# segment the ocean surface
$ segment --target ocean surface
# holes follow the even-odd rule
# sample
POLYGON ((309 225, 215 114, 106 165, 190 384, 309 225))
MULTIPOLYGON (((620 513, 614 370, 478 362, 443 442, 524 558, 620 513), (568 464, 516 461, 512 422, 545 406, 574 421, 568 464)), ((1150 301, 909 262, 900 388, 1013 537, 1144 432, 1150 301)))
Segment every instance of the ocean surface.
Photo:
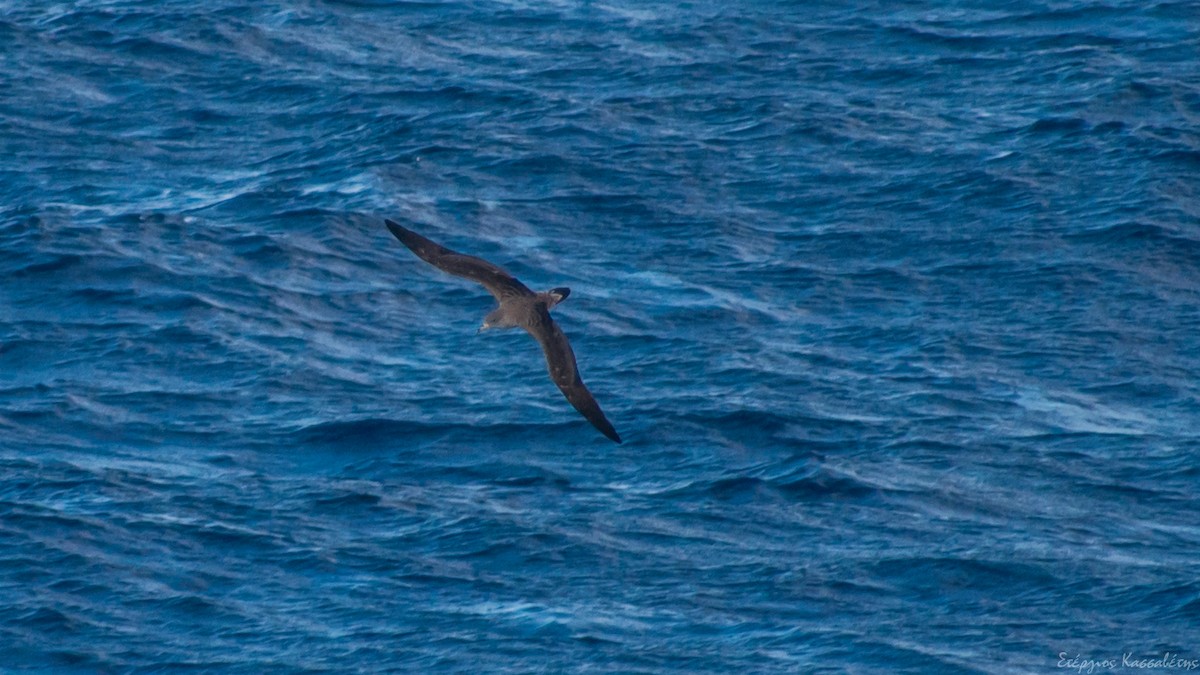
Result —
POLYGON ((512 2, 0 0, 0 671, 103 673, 580 672, 603 673, 1149 672, 1126 659, 1162 659, 1161 673, 1200 657, 1200 13, 1192 1, 884 2, 512 2), (573 343, 583 377, 626 442, 614 445, 578 415, 549 380, 539 346, 521 331, 474 334, 493 301, 481 287, 425 265, 387 233, 383 217, 507 268, 532 287, 574 290, 554 314, 573 343))

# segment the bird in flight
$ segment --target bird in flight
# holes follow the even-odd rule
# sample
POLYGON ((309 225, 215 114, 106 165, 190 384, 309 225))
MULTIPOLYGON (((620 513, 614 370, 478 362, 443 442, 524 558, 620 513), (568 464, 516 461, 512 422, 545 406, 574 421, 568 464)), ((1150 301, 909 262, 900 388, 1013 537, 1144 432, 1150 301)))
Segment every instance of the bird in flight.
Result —
POLYGON ((550 377, 577 411, 610 440, 620 444, 622 440, 580 377, 575 356, 566 336, 550 316, 550 310, 568 297, 571 289, 562 287, 543 292, 534 292, 502 268, 482 259, 452 251, 390 220, 384 220, 391 233, 421 259, 447 273, 474 281, 484 286, 498 301, 499 305, 486 316, 479 330, 521 327, 540 343, 544 352, 550 377))

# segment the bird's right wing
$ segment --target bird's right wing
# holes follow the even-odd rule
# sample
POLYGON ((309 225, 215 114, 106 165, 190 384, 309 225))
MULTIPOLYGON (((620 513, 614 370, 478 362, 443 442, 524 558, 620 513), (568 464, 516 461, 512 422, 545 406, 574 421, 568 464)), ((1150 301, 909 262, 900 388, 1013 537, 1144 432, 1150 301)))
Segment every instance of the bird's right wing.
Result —
POLYGON ((573 351, 564 333, 553 320, 545 307, 539 305, 530 321, 522 326, 539 342, 544 351, 550 376, 572 406, 606 437, 618 444, 622 443, 620 436, 605 416, 599 405, 581 380, 573 351))
POLYGON ((461 254, 446 248, 390 220, 384 220, 391 233, 421 259, 447 273, 472 280, 482 285, 499 301, 509 297, 525 295, 531 295, 532 291, 505 270, 487 261, 477 257, 461 254))

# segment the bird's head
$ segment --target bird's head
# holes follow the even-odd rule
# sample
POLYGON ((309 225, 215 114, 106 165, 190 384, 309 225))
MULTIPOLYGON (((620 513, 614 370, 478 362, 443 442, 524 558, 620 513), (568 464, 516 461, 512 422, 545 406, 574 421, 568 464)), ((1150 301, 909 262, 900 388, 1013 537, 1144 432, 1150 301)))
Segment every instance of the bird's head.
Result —
POLYGON ((497 307, 485 316, 481 325, 477 331, 477 334, 486 330, 509 327, 513 324, 503 312, 501 308, 497 307))

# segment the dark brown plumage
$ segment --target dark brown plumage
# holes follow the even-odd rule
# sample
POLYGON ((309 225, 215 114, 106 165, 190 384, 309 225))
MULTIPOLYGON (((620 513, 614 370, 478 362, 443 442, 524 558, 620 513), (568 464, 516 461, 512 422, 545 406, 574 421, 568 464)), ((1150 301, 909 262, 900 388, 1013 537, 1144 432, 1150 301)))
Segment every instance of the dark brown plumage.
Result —
POLYGON ((617 443, 622 443, 621 439, 580 377, 575 356, 566 336, 550 316, 550 310, 569 295, 569 289, 559 288, 539 293, 532 291, 505 270, 483 259, 450 250, 390 220, 385 220, 388 229, 422 260, 448 273, 480 283, 497 299, 499 306, 488 314, 481 329, 521 327, 537 340, 543 349, 551 378, 574 408, 607 437, 617 443))

